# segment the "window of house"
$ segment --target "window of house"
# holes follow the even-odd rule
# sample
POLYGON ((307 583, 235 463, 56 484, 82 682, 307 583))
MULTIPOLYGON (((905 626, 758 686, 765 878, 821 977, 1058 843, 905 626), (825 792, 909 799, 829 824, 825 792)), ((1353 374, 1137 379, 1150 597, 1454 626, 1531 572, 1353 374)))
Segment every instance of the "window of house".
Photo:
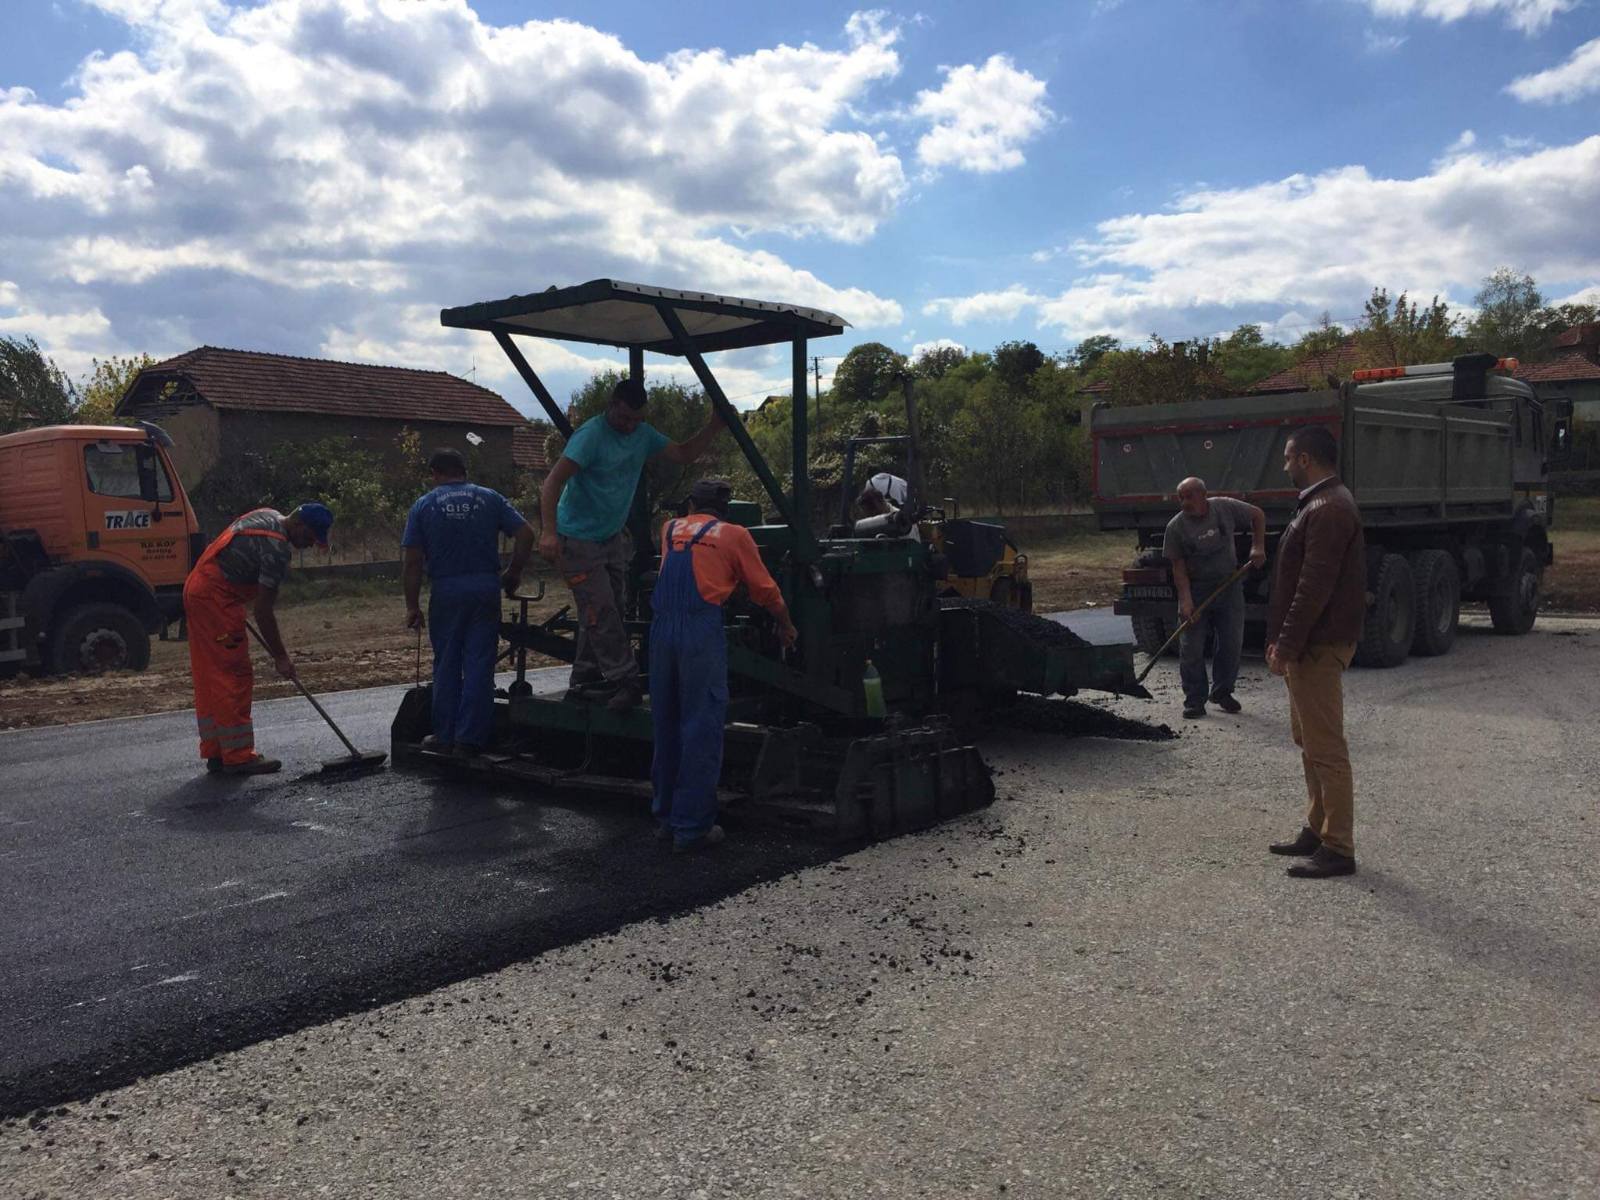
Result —
POLYGON ((109 442, 99 442, 84 446, 84 452, 87 482, 91 491, 102 496, 157 502, 170 502, 174 497, 174 490, 163 464, 149 445, 109 442))

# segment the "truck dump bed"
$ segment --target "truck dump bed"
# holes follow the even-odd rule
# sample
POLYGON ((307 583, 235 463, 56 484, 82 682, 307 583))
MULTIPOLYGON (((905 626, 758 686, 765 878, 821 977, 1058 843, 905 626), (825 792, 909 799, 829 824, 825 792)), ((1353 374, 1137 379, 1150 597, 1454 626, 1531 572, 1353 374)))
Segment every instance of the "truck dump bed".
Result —
POLYGON ((1284 447, 1291 432, 1308 424, 1327 424, 1341 443, 1341 475, 1357 497, 1368 525, 1436 524, 1511 516, 1514 503, 1512 390, 1521 384, 1498 378, 1489 380, 1489 396, 1471 401, 1452 401, 1448 382, 1405 380, 1286 395, 1248 396, 1167 405, 1096 409, 1092 418, 1095 505, 1102 529, 1162 529, 1177 509, 1175 488, 1187 476, 1201 477, 1211 493, 1240 497, 1265 508, 1272 526, 1281 528, 1293 513, 1297 495, 1283 472, 1284 447))

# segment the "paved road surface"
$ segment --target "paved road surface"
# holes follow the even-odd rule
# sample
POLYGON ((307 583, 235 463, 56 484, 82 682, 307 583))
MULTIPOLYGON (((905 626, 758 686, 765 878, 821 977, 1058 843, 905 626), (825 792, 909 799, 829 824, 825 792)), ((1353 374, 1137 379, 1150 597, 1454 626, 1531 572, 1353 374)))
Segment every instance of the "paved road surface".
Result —
MULTIPOLYGON (((281 775, 232 781, 196 774, 194 717, 188 712, 0 733, 0 1114, 20 1112, 499 966, 652 914, 679 910, 827 856, 826 848, 770 833, 742 835, 716 856, 687 860, 665 853, 635 803, 563 801, 389 770, 361 778, 329 779, 308 774, 342 749, 302 700, 283 698, 256 708, 259 744, 286 761, 281 775)), ((331 695, 326 705, 359 747, 385 748, 399 687, 331 695)))

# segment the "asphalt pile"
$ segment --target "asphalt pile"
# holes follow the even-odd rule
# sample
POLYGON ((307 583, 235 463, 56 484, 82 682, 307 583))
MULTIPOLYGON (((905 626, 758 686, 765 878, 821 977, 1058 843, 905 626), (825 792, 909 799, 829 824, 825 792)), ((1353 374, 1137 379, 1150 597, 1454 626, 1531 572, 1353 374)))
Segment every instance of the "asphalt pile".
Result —
POLYGON ((982 599, 947 599, 940 601, 941 608, 971 611, 987 614, 1021 636, 1046 646, 1068 645, 1073 646, 1085 646, 1089 643, 1064 625, 1019 609, 982 599))
POLYGON ((1167 724, 1153 724, 1129 718, 1093 704, 1063 699, 1051 700, 1022 694, 1016 703, 994 712, 992 724, 1001 728, 1069 737, 1103 737, 1121 740, 1152 741, 1172 740, 1178 736, 1167 724))

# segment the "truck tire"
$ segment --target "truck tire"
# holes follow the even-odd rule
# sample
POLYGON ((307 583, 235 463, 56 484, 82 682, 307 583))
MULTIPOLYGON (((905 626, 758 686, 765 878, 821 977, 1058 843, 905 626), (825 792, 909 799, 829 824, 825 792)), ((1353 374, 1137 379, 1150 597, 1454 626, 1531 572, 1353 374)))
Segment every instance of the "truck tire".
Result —
POLYGON ((1415 631, 1410 651, 1417 656, 1441 656, 1450 650, 1457 636, 1460 612, 1460 575, 1452 554, 1438 548, 1415 552, 1410 558, 1415 594, 1415 631))
POLYGON ((1013 580, 1009 577, 1002 576, 994 581, 992 585, 989 598, 991 602, 1004 607, 1014 607, 1014 600, 1015 590, 1013 580))
POLYGON ((1409 565, 1402 555, 1387 552, 1380 557, 1377 571, 1369 586, 1375 600, 1366 614, 1363 634, 1356 651, 1355 662, 1361 666, 1386 668, 1401 665, 1409 655, 1415 632, 1415 590, 1409 565))
POLYGON ((1508 594, 1489 596, 1488 603, 1494 631, 1504 635, 1522 635, 1531 631, 1535 623, 1541 592, 1542 570, 1532 548, 1522 547, 1512 589, 1508 594))
POLYGON ((49 659, 51 670, 59 674, 98 674, 111 670, 143 670, 149 665, 151 649, 148 636, 143 625, 132 612, 118 604, 101 602, 81 605, 68 610, 54 622, 49 639, 49 659))
MULTIPOLYGON (((1163 619, 1158 616, 1132 615, 1131 621, 1138 648, 1147 655, 1153 656, 1157 654, 1173 631, 1167 628, 1163 619)), ((1168 655, 1176 653, 1176 642, 1168 651, 1168 655)))

